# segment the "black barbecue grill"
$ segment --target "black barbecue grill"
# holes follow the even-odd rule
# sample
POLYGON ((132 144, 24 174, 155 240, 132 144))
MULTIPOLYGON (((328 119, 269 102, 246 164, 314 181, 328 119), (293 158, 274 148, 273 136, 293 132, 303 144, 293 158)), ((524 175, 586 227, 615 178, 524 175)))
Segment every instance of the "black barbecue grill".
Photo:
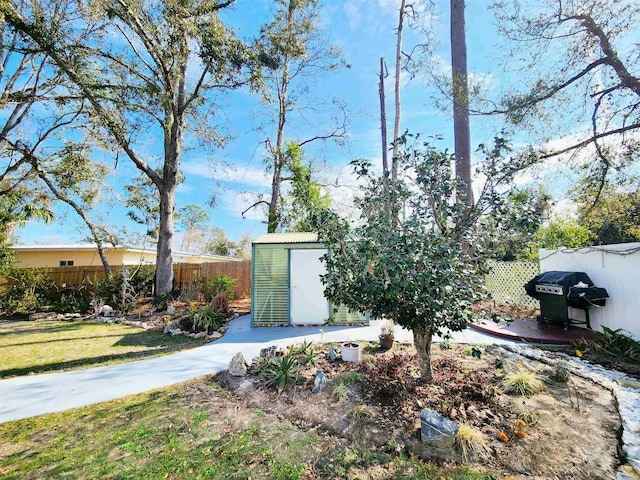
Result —
POLYGON ((606 300, 609 296, 604 288, 596 287, 586 273, 580 272, 549 271, 536 276, 524 285, 527 294, 540 301, 540 308, 541 314, 538 319, 541 322, 564 325, 565 331, 570 325, 585 324, 590 330, 589 309, 593 307, 602 307, 606 305, 606 300), (585 321, 570 318, 568 306, 585 311, 585 321))

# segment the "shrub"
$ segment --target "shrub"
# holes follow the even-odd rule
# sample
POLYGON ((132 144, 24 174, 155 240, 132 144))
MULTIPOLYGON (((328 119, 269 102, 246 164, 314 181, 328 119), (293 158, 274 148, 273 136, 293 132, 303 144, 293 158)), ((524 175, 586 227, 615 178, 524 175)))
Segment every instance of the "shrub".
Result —
POLYGON ((153 292, 155 273, 155 265, 139 265, 131 275, 129 279, 129 284, 137 296, 151 296, 153 292))
POLYGON ((235 292, 236 280, 227 275, 220 275, 208 280, 203 276, 195 276, 195 283, 199 293, 207 304, 215 300, 216 304, 213 305, 217 307, 222 307, 221 310, 225 311, 228 306, 228 301, 235 299, 235 292))
POLYGON ((190 316, 193 322, 193 329, 199 331, 205 331, 207 334, 218 329, 220 325, 219 321, 223 318, 223 313, 209 305, 208 305, 192 311, 190 316))
POLYGON ((152 305, 156 308, 157 311, 166 311, 172 298, 170 294, 165 293, 161 293, 154 297, 152 301, 152 305))
POLYGON ((520 368, 517 371, 507 373, 500 383, 500 386, 503 392, 509 394, 515 394, 529 396, 544 391, 545 387, 542 381, 533 373, 520 368))
POLYGON ((56 312, 61 313, 83 313, 88 311, 90 307, 90 300, 82 297, 77 297, 72 294, 65 294, 63 293, 58 300, 54 301, 51 308, 56 312))
POLYGON ((11 267, 4 274, 6 282, 3 286, 2 293, 0 296, 0 310, 7 314, 24 313, 31 313, 40 309, 49 303, 48 296, 54 285, 46 269, 20 269, 11 267))
POLYGON ((137 295, 131 284, 130 279, 127 275, 123 275, 124 271, 109 277, 98 280, 92 285, 93 289, 93 293, 96 298, 101 300, 102 303, 125 312, 131 309, 135 304, 137 300, 137 295))
POLYGON ((555 365, 553 371, 551 375, 551 379, 563 383, 567 383, 570 377, 569 366, 566 361, 558 361, 555 365))
POLYGON ((602 326, 603 334, 601 341, 599 343, 601 347, 607 354, 620 358, 627 357, 633 360, 640 361, 640 342, 633 339, 630 335, 626 335, 623 329, 612 330, 612 329, 602 326))

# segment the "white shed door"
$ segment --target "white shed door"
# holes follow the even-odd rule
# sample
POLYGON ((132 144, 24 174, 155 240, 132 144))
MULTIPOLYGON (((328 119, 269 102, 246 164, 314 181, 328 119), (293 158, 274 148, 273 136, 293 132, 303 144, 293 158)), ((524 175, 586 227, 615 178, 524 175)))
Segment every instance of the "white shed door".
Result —
POLYGON ((319 258, 326 253, 326 249, 291 249, 290 254, 290 324, 295 325, 322 325, 329 315, 328 300, 323 296, 324 287, 319 276, 326 274, 326 268, 319 258))

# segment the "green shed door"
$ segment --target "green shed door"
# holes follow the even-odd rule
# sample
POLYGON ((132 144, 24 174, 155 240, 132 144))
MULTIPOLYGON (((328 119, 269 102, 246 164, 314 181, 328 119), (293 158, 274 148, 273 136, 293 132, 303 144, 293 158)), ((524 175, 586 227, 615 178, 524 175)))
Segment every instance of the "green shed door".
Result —
POLYGON ((289 324, 289 303, 288 250, 281 245, 255 245, 253 263, 253 303, 252 307, 253 315, 253 323, 258 325, 281 324, 289 324))

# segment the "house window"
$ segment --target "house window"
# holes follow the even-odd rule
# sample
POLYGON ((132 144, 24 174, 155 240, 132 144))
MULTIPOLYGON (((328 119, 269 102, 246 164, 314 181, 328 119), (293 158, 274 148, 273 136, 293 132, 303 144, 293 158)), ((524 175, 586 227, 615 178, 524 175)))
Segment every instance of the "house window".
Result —
POLYGON ((59 262, 59 266, 72 266, 74 265, 74 261, 72 260, 60 260, 59 262))

